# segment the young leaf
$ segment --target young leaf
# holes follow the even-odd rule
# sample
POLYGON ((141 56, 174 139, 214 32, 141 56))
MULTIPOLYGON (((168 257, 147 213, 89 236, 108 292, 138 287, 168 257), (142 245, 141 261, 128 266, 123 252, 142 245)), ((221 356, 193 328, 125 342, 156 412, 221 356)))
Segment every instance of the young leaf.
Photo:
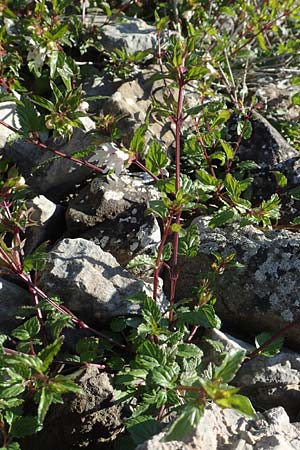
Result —
POLYGON ((36 316, 31 318, 21 325, 14 330, 13 329, 12 336, 22 341, 27 341, 36 336, 37 336, 40 330, 40 324, 36 316))
POLYGON ((222 208, 216 213, 210 221, 209 223, 209 227, 213 229, 217 227, 219 227, 231 222, 235 219, 236 215, 235 211, 232 209, 226 208, 222 208))
POLYGON ((237 371, 240 367, 244 359, 245 355, 245 350, 234 350, 232 349, 226 353, 221 365, 215 367, 214 375, 214 379, 219 379, 223 381, 221 382, 227 383, 231 381, 234 377, 237 371))
POLYGON ((174 388, 176 384, 177 375, 176 371, 174 371, 173 367, 167 366, 169 367, 162 367, 158 366, 160 367, 155 367, 152 372, 152 377, 154 382, 158 384, 159 386, 167 388, 174 388))
POLYGON ((143 151, 144 145, 144 137, 147 130, 148 125, 146 124, 142 124, 144 125, 139 126, 135 132, 134 131, 134 135, 130 143, 130 149, 131 151, 136 153, 140 153, 143 151))
POLYGON ((202 405, 188 405, 184 407, 183 411, 173 423, 167 432, 163 439, 164 442, 167 442, 175 440, 182 440, 186 435, 190 433, 195 429, 203 415, 204 410, 202 405))
POLYGON ((160 144, 156 141, 152 141, 150 145, 149 149, 145 158, 146 165, 147 169, 151 171, 153 174, 157 175, 161 169, 165 168, 166 167, 168 163, 168 159, 160 144))
POLYGON ((36 433, 40 431, 41 427, 37 419, 37 417, 31 416, 26 416, 22 417, 17 417, 13 422, 10 428, 10 433, 12 437, 16 438, 20 438, 36 433))
POLYGON ((44 387, 43 387, 41 391, 41 393, 38 408, 38 421, 41 425, 43 423, 46 415, 51 404, 53 400, 53 393, 48 389, 44 387))
POLYGON ((38 353, 38 357, 43 361, 42 367, 42 371, 45 373, 48 369, 54 358, 60 350, 61 347, 63 343, 63 337, 61 336, 44 348, 38 353))
MULTIPOLYGON (((261 355, 268 357, 272 357, 279 353, 282 347, 284 341, 284 337, 279 337, 260 352, 260 356, 261 355)), ((269 332, 265 332, 261 333, 255 337, 255 343, 257 349, 273 336, 273 334, 269 332)))
POLYGON ((216 403, 223 408, 230 408, 240 413, 251 417, 254 418, 256 417, 256 413, 249 399, 245 396, 238 394, 233 394, 233 395, 215 400, 216 403))
POLYGON ((272 171, 273 175, 274 175, 278 186, 281 187, 281 188, 286 186, 288 181, 286 176, 281 173, 282 172, 276 171, 272 171))
POLYGON ((135 419, 130 419, 129 424, 127 428, 136 446, 141 444, 153 436, 157 434, 161 431, 162 427, 159 423, 150 416, 143 416, 139 416, 134 418, 135 419))

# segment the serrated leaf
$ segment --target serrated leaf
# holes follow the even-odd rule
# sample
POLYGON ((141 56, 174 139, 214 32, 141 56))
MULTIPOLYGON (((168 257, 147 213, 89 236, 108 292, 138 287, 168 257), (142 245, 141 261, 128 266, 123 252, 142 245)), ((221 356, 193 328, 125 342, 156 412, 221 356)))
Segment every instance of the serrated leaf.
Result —
POLYGON ((12 336, 22 341, 27 341, 36 336, 37 336, 40 330, 40 325, 39 321, 36 316, 31 318, 21 325, 12 331, 12 336))
MULTIPOLYGON (((280 353, 281 350, 284 342, 284 337, 279 337, 270 344, 263 350, 259 354, 268 357, 272 357, 279 353, 280 353)), ((261 333, 255 337, 255 342, 256 348, 258 348, 271 338, 272 338, 273 334, 269 332, 265 332, 261 333)))
POLYGON ((274 175, 278 186, 281 187, 281 188, 286 186, 288 181, 286 176, 280 172, 278 171, 272 171, 273 175, 274 175))
POLYGON ((135 444, 138 445, 142 444, 144 442, 161 431, 162 427, 159 423, 150 416, 144 416, 139 415, 139 416, 134 418, 129 421, 129 425, 126 426, 135 444))
POLYGON ((83 391, 81 387, 72 380, 66 376, 60 375, 59 375, 54 378, 52 378, 48 385, 50 390, 55 393, 62 394, 70 392, 81 395, 83 394, 83 391))
POLYGON ((52 404, 53 398, 53 393, 48 389, 44 387, 43 387, 41 391, 41 393, 38 408, 38 421, 41 425, 43 423, 46 415, 51 404, 52 404))
POLYGON ((230 111, 223 109, 225 110, 221 110, 211 126, 211 129, 213 129, 220 125, 225 123, 230 119, 231 115, 230 111))
POLYGON ((130 150, 136 153, 140 153, 143 151, 144 147, 144 137, 147 130, 148 125, 146 124, 142 124, 144 125, 139 126, 134 133, 133 137, 130 143, 130 150))
POLYGON ((21 97, 21 101, 17 103, 16 112, 19 120, 22 131, 26 136, 33 132, 39 132, 45 129, 44 123, 44 119, 40 116, 38 114, 35 107, 29 99, 25 97, 21 97))
POLYGON ((231 381, 234 377, 237 371, 240 367, 245 357, 245 351, 241 349, 242 350, 234 350, 232 349, 227 352, 220 366, 215 366, 214 375, 214 379, 219 379, 223 381, 221 382, 227 383, 231 381))
POLYGON ((181 237, 180 237, 179 241, 178 252, 179 255, 192 257, 197 255, 199 247, 200 242, 200 238, 198 226, 196 224, 192 224, 186 231, 185 229, 185 235, 181 237))
POLYGON ((151 143, 148 151, 145 158, 146 168, 155 175, 159 174, 160 170, 166 167, 168 163, 168 159, 160 144, 156 141, 152 141, 151 143))
POLYGON ((216 213, 210 221, 209 223, 209 227, 213 229, 224 225, 233 221, 236 215, 236 214, 232 209, 226 208, 227 209, 223 209, 216 213))
POLYGON ((38 353, 38 356, 43 363, 42 364, 42 371, 45 372, 47 371, 54 358, 58 353, 60 350, 63 343, 63 335, 44 348, 38 353))
POLYGON ((253 128, 252 130, 252 125, 250 121, 251 120, 247 120, 244 124, 242 134, 244 139, 246 140, 250 139, 250 138, 252 134, 253 128))
POLYGON ((153 382, 158 384, 159 386, 171 389, 175 387, 176 383, 177 375, 174 371, 172 367, 162 367, 158 366, 153 369, 152 374, 153 382))
POLYGON ((226 156, 228 160, 232 160, 234 156, 234 151, 231 145, 227 142, 223 140, 220 140, 220 142, 226 154, 226 156))
POLYGON ((145 266, 149 268, 153 268, 155 264, 155 257, 149 255, 143 254, 142 255, 138 255, 129 261, 126 267, 129 269, 131 269, 135 267, 138 267, 145 266))
POLYGON ((23 271, 25 272, 29 272, 33 270, 39 271, 43 269, 46 263, 47 257, 46 249, 47 243, 44 243, 38 247, 32 254, 26 256, 23 261, 23 271))
POLYGON ((173 423, 167 432, 163 439, 164 442, 175 441, 181 441, 186 435, 190 433, 195 429, 203 415, 203 406, 201 405, 198 406, 192 405, 185 406, 183 411, 173 423))
POLYGON ((177 348, 177 354, 179 357, 186 358, 196 358, 200 360, 202 358, 203 354, 202 350, 197 346, 194 344, 190 344, 182 343, 184 344, 179 344, 177 348))
POLYGON ((8 399, 17 397, 22 393, 25 391, 25 387, 22 383, 18 382, 17 383, 9 385, 10 386, 4 387, 0 386, 0 395, 2 399, 8 399))
POLYGON ((23 417, 19 417, 13 421, 13 422, 10 428, 10 435, 15 438, 22 438, 29 435, 36 433, 41 429, 41 427, 37 419, 37 417, 31 416, 25 416, 23 417))
POLYGON ((250 417, 254 418, 256 417, 256 413, 249 399, 245 396, 238 394, 234 394, 234 395, 227 397, 214 400, 217 404, 223 408, 230 408, 244 415, 250 416, 250 417))

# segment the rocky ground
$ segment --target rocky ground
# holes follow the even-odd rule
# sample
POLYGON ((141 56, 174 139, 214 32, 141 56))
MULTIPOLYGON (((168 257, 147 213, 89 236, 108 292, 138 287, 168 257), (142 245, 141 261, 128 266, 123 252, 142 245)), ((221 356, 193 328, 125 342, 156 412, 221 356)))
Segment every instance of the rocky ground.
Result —
MULTIPOLYGON (((112 317, 136 313, 136 307, 126 301, 127 296, 141 289, 150 290, 149 281, 129 272, 125 266, 134 255, 151 252, 160 240, 160 227, 155 218, 143 215, 149 200, 158 195, 149 178, 141 173, 92 176, 89 170, 64 159, 51 160, 36 171, 32 169, 49 159, 49 155, 28 142, 16 141, 11 145, 7 142, 9 131, 0 126, 1 150, 15 162, 36 196, 28 205, 34 208, 37 224, 29 230, 25 250, 28 254, 43 242, 49 241, 49 261, 40 276, 39 285, 45 290, 60 297, 66 306, 84 321, 99 329, 112 317)), ((216 308, 227 333, 215 332, 226 348, 251 348, 249 330, 254 334, 263 331, 275 332, 290 323, 299 320, 300 284, 300 234, 295 226, 292 230, 281 227, 266 232, 252 226, 207 229, 208 217, 202 216, 194 219, 199 229, 201 240, 197 257, 181 262, 182 268, 176 299, 185 298, 189 293, 189 287, 195 285, 200 271, 207 272, 211 263, 211 251, 217 251, 224 256, 234 252, 243 267, 227 271, 218 280, 216 288, 217 301, 216 308)), ((293 327, 286 333, 286 347, 280 354, 269 359, 261 356, 245 363, 234 381, 251 400, 260 412, 256 421, 243 418, 230 410, 220 410, 215 406, 208 408, 196 431, 183 442, 160 443, 160 435, 138 446, 136 450, 224 450, 300 450, 300 352, 300 327, 293 327)), ((70 398, 64 405, 52 408, 47 420, 45 429, 36 442, 31 440, 31 449, 64 450, 83 447, 87 449, 114 449, 114 437, 123 430, 123 411, 112 402, 113 390, 109 376, 92 367, 77 379, 86 392, 83 398, 70 398)), ((149 66, 139 70, 132 81, 113 81, 94 72, 87 77, 83 84, 86 96, 109 96, 91 103, 90 110, 99 115, 113 114, 124 118, 118 123, 128 142, 137 126, 144 123, 153 92, 159 92, 160 82, 150 82, 150 76, 157 68, 149 66)), ((291 147, 260 113, 252 118, 253 135, 241 145, 240 155, 257 162, 259 168, 255 175, 254 196, 266 198, 277 188, 270 177, 273 171, 279 171, 287 177, 289 187, 298 186, 300 162, 298 151, 291 147)), ((139 19, 131 19, 127 23, 105 27, 106 47, 125 46, 130 53, 155 46, 156 34, 154 28, 139 19)), ((1 319, 0 332, 7 333, 15 327, 15 308, 28 300, 26 291, 11 280, 1 277, 0 290, 1 319)), ((299 120, 299 107, 290 107, 288 101, 293 87, 274 76, 272 83, 262 81, 257 92, 267 103, 283 97, 292 119, 299 120)), ((87 132, 76 130, 70 141, 55 147, 68 154, 88 145, 90 137, 87 132)), ((146 139, 154 136, 169 146, 174 142, 173 131, 151 120, 146 139)), ((14 126, 18 126, 14 103, 1 103, 0 118, 14 126)), ((283 217, 286 222, 299 215, 299 202, 283 205, 283 217)), ((94 164, 101 155, 100 149, 88 158, 94 164)), ((71 345, 77 335, 68 336, 71 345)))

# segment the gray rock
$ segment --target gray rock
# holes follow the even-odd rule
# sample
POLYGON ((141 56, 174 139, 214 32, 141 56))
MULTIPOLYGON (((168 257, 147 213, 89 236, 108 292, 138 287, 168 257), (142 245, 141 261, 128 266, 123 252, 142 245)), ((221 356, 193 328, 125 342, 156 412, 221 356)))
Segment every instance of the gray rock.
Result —
MULTIPOLYGON (((43 150, 32 144, 25 143, 22 141, 16 141, 12 145, 5 148, 5 154, 11 158, 18 166, 27 183, 36 193, 45 195, 53 201, 57 201, 75 190, 76 185, 79 185, 91 176, 91 169, 78 165, 68 159, 55 157, 50 151, 43 150)), ((70 156, 76 152, 91 146, 92 142, 91 136, 82 130, 76 129, 70 141, 61 145, 58 142, 54 143, 48 140, 47 144, 49 147, 63 152, 70 156)), ((84 159, 96 165, 97 165, 97 152, 103 153, 100 147, 84 159)), ((99 138, 98 144, 104 143, 107 139, 103 137, 103 140, 99 138)))
POLYGON ((63 233, 65 230, 65 208, 52 202, 44 196, 37 196, 32 199, 27 201, 26 204, 30 212, 29 217, 31 223, 31 227, 27 227, 25 236, 26 241, 24 250, 26 254, 30 253, 36 249, 40 245, 44 242, 48 241, 53 244, 63 233))
POLYGON ((263 414, 259 414, 257 420, 250 419, 242 416, 230 409, 221 409, 213 403, 206 408, 203 416, 195 431, 182 442, 177 441, 173 441, 166 443, 159 441, 163 438, 164 433, 154 436, 152 439, 137 447, 135 450, 226 450, 300 450, 300 431, 297 426, 291 424, 287 415, 283 408, 280 407, 272 409, 263 414))
POLYGON ((88 324, 101 324, 116 316, 136 313, 138 306, 129 302, 128 297, 137 292, 147 289, 146 285, 141 281, 131 276, 128 272, 121 268, 114 257, 92 242, 82 239, 65 239, 53 248, 49 255, 49 262, 41 277, 40 282, 41 287, 52 295, 57 295, 71 311, 88 324))
MULTIPOLYGON (((262 411, 282 405, 292 421, 300 420, 300 354, 284 348, 280 353, 270 358, 262 356, 257 356, 253 359, 246 359, 232 382, 236 386, 241 388, 240 393, 249 397, 254 407, 262 411)), ((224 345, 224 352, 234 349, 243 349, 250 353, 254 350, 254 347, 244 341, 238 340, 233 337, 218 330, 211 330, 205 334, 210 338, 216 340, 224 345)))
POLYGON ((251 120, 253 131, 249 140, 243 140, 238 150, 238 156, 243 160, 253 160, 262 168, 272 169, 277 164, 299 155, 296 149, 291 146, 287 142, 275 128, 262 116, 259 113, 255 112, 251 120))
POLYGON ((109 377, 106 373, 100 373, 96 367, 92 366, 88 366, 77 378, 78 385, 82 387, 84 394, 79 396, 69 395, 64 396, 64 403, 61 405, 53 405, 50 410, 46 418, 44 429, 39 433, 30 437, 26 449, 35 450, 54 450, 64 450, 72 448, 96 448, 100 450, 113 450, 113 442, 122 429, 122 411, 120 406, 111 403, 113 391, 109 377))
POLYGON ((73 236, 109 219, 114 219, 120 214, 132 207, 142 204, 146 204, 150 199, 155 199, 159 198, 159 193, 152 185, 139 176, 122 175, 118 176, 114 174, 105 177, 103 176, 95 178, 89 185, 82 189, 78 197, 69 202, 66 218, 68 229, 73 236))
POLYGON ((99 30, 100 34, 99 37, 106 51, 109 52, 116 48, 125 48, 129 54, 150 49, 155 49, 157 41, 157 35, 155 27, 138 18, 126 18, 124 17, 122 21, 107 24, 107 16, 93 16, 88 14, 86 18, 86 23, 89 25, 100 26, 99 30))
POLYGON ((117 215, 116 219, 106 220, 80 236, 85 239, 89 240, 100 246, 103 250, 107 251, 113 255, 121 266, 125 267, 132 258, 138 254, 143 253, 147 250, 147 254, 152 253, 160 241, 161 237, 160 228, 155 218, 151 215, 145 216, 146 204, 136 204, 124 212, 117 215))
MULTIPOLYGON (((18 129, 19 127, 19 122, 18 118, 16 114, 16 103, 12 102, 1 102, 0 105, 0 119, 9 125, 18 129)), ((6 144, 9 137, 10 136, 14 134, 15 133, 11 130, 10 130, 2 125, 0 125, 0 149, 4 148, 6 144)))
MULTIPOLYGON (((198 225, 201 241, 197 257, 181 260, 180 276, 178 282, 177 299, 191 295, 191 289, 199 283, 199 274, 204 274, 209 270, 212 259, 210 255, 212 251, 218 251, 224 256, 232 253, 236 253, 236 260, 243 264, 244 268, 230 268, 217 278, 214 289, 217 297, 216 309, 224 323, 243 332, 252 333, 264 331, 277 331, 288 324, 300 318, 299 310, 300 286, 299 278, 300 262, 300 235, 286 230, 274 230, 265 233, 254 227, 250 226, 241 229, 236 225, 212 230, 208 228, 208 220, 200 218, 193 221, 198 225)), ((295 326, 286 333, 289 342, 298 345, 300 341, 300 328, 295 326)))
POLYGON ((30 304, 30 296, 26 290, 15 284, 3 278, 0 278, 0 308, 1 312, 0 321, 0 333, 7 334, 11 332, 14 328, 21 324, 16 318, 16 315, 18 310, 21 306, 30 304))

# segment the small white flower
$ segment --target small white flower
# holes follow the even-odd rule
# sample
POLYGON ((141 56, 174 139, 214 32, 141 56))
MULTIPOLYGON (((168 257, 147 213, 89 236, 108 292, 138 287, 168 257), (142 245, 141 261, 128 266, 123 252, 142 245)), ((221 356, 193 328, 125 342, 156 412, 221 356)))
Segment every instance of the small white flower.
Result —
POLYGON ((82 101, 79 106, 77 110, 81 112, 85 112, 84 113, 88 111, 89 107, 89 106, 88 102, 84 101, 82 101))
POLYGON ((47 55, 47 49, 44 47, 35 46, 31 51, 30 49, 27 56, 27 60, 29 61, 33 60, 34 61, 35 69, 38 70, 43 66, 45 59, 47 55))
POLYGON ((113 143, 108 143, 102 145, 103 154, 100 156, 99 161, 100 164, 105 166, 104 174, 113 169, 116 175, 120 175, 124 168, 126 163, 129 159, 129 154, 121 150, 113 143))
POLYGON ((14 33, 14 21, 11 19, 6 17, 5 16, 3 20, 6 30, 7 34, 9 35, 13 35, 14 33))

